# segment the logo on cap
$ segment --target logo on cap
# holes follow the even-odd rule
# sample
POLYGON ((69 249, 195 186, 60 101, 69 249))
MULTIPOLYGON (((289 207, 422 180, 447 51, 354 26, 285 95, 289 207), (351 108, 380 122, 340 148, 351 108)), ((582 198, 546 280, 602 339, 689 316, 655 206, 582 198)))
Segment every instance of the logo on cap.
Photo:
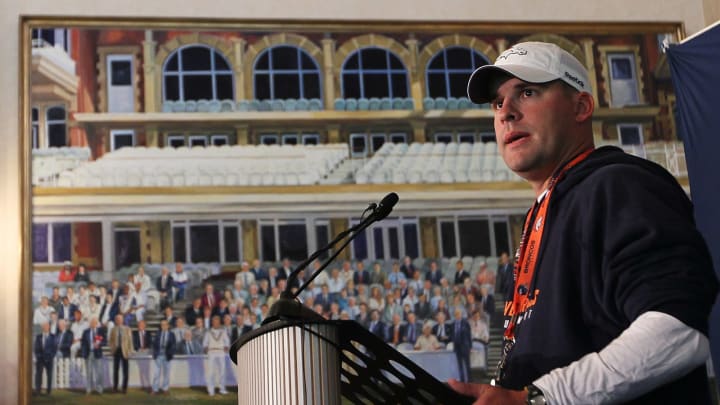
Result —
POLYGON ((500 55, 497 59, 506 59, 511 55, 518 55, 520 56, 527 55, 528 51, 524 49, 519 47, 514 47, 507 50, 500 55))
POLYGON ((585 87, 584 82, 577 77, 573 75, 566 71, 565 72, 564 74, 566 78, 576 83, 583 88, 585 87))

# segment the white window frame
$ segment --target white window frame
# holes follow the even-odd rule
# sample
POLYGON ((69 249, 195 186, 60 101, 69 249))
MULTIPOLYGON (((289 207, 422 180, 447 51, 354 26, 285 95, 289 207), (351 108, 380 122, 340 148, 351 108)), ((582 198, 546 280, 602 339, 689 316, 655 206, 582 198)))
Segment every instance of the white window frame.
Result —
POLYGON ((281 136, 281 144, 284 145, 291 145, 288 141, 289 139, 293 139, 295 140, 295 144, 293 145, 300 145, 300 138, 299 134, 295 133, 296 134, 290 133, 286 133, 281 136))
MULTIPOLYGON (((373 260, 378 260, 377 250, 375 244, 374 235, 375 229, 380 229, 382 233, 383 245, 383 251, 387 257, 390 251, 390 245, 389 228, 396 228, 398 232, 398 258, 390 258, 399 260, 406 255, 404 225, 409 224, 415 224, 417 231, 417 235, 418 257, 423 257, 421 238, 421 230, 419 217, 389 217, 369 228, 365 229, 365 236, 368 259, 373 260)), ((350 226, 353 226, 360 222, 360 218, 354 217, 349 218, 350 226)), ((351 243, 350 246, 352 258, 357 259, 354 244, 351 243)), ((383 260, 391 260, 387 258, 383 260)))
POLYGON ((397 132, 393 132, 388 135, 388 139, 387 141, 391 143, 408 143, 407 140, 407 133, 397 132), (401 142, 395 142, 395 137, 400 138, 401 138, 401 142))
POLYGON ((260 144, 263 145, 272 145, 266 143, 266 139, 274 139, 275 141, 274 145, 279 145, 280 143, 280 137, 276 134, 261 134, 260 137, 260 144))
POLYGON ((441 216, 437 218, 437 224, 438 246, 441 257, 461 257, 460 249, 461 245, 459 229, 459 222, 467 220, 486 220, 489 228, 490 251, 491 255, 495 255, 499 254, 497 247, 494 224, 500 222, 505 222, 508 226, 508 246, 512 247, 511 234, 509 226, 510 221, 508 215, 498 215, 469 214, 465 215, 461 215, 441 216), (442 231, 442 223, 452 223, 454 232, 455 242, 455 252, 445 252, 443 248, 442 231))
POLYGON ((229 145, 229 137, 228 135, 220 134, 210 135, 210 145, 213 146, 218 146, 216 145, 215 144, 215 140, 224 139, 225 143, 224 145, 229 145))
POLYGON ((135 78, 135 62, 133 54, 110 54, 106 56, 106 76, 107 74, 106 83, 107 105, 108 112, 121 112, 119 111, 111 111, 110 105, 113 97, 111 97, 111 89, 116 86, 112 86, 112 69, 111 67, 113 62, 130 62, 130 71, 131 73, 129 86, 132 91, 130 102, 132 106, 131 110, 126 112, 134 112, 135 107, 134 103, 135 97, 135 90, 134 86, 135 78))
POLYGON ((188 142, 186 140, 184 135, 176 134, 172 134, 174 135, 167 135, 166 140, 166 147, 174 147, 170 144, 175 140, 181 140, 183 144, 180 146, 176 146, 179 147, 186 147, 188 146, 188 142))
POLYGON ((370 133, 368 137, 370 142, 369 143, 370 153, 373 154, 380 150, 384 144, 388 142, 388 138, 386 133, 380 133, 374 132, 376 133, 370 133), (374 142, 372 142, 376 139, 381 139, 383 142, 381 146, 376 149, 375 150, 374 142))
POLYGON ((52 105, 47 107, 44 112, 45 122, 44 129, 45 127, 45 133, 46 143, 47 147, 50 147, 50 133, 49 129, 51 125, 55 125, 62 124, 65 126, 65 141, 64 143, 66 147, 68 143, 68 132, 67 117, 68 113, 65 105, 60 104, 58 105, 52 105), (65 115, 63 120, 59 120, 56 119, 50 120, 48 116, 50 109, 59 108, 63 109, 65 115))
POLYGON ((465 142, 468 143, 475 143, 479 140, 476 134, 472 132, 458 132, 456 135, 457 143, 463 143, 462 138, 465 137, 470 137, 472 138, 472 142, 465 142))
POLYGON ((626 52, 613 52, 607 54, 608 74, 610 81, 609 85, 610 87, 610 104, 614 106, 635 105, 639 104, 643 101, 640 93, 638 71, 637 73, 635 54, 630 51, 626 52), (629 103, 616 103, 614 99, 615 97, 612 90, 613 84, 620 82, 631 82, 630 86, 632 87, 635 96, 635 100, 633 100, 629 103), (622 60, 620 59, 628 60, 631 69, 632 77, 631 79, 617 79, 613 77, 613 67, 612 69, 613 60, 622 60))
POLYGON ((369 153, 369 148, 370 150, 368 135, 365 133, 351 133, 349 136, 349 141, 350 147, 351 157, 358 158, 367 157, 369 153), (355 152, 353 146, 353 140, 359 138, 364 141, 364 148, 362 152, 355 152))
POLYGON ((116 136, 123 136, 130 135, 132 140, 131 147, 136 146, 136 138, 135 131, 131 129, 114 129, 110 131, 110 140, 111 146, 110 151, 114 151, 117 149, 116 140, 116 136))
POLYGON ((303 145, 307 145, 308 143, 306 142, 310 139, 315 139, 317 145, 320 145, 320 135, 318 134, 303 134, 302 137, 302 143, 303 145))
MULTIPOLYGON (((242 226, 239 220, 231 219, 219 219, 215 220, 171 220, 171 236, 175 234, 172 231, 175 228, 184 228, 184 233, 186 258, 185 263, 193 263, 192 254, 192 250, 190 234, 190 228, 193 226, 218 226, 219 264, 237 264, 243 261, 242 226), (238 262, 230 262, 226 261, 225 248, 224 227, 237 227, 238 233, 238 262)), ((173 239, 171 255, 175 259, 174 244, 173 239)))
MULTIPOLYGON (((261 261, 273 261, 268 258, 263 257, 262 234, 262 226, 272 226, 274 234, 274 246, 276 257, 274 261, 279 261, 283 259, 281 250, 280 252, 279 233, 279 227, 283 225, 303 225, 305 229, 307 250, 314 250, 316 244, 315 229, 315 220, 310 218, 273 218, 271 219, 259 219, 257 227, 257 243, 259 255, 261 261)), ((309 251, 305 253, 309 256, 309 251)))
POLYGON ((206 135, 201 135, 197 134, 195 135, 191 135, 188 137, 187 146, 191 148, 199 146, 206 147, 208 146, 208 136, 206 135), (193 141, 202 141, 204 145, 193 145, 193 141))
MULTIPOLYGON (((48 262, 33 262, 34 264, 38 264, 57 265, 63 263, 54 260, 54 244, 53 225, 57 223, 66 224, 70 225, 71 238, 72 238, 73 226, 73 222, 44 222, 33 222, 33 225, 39 225, 43 224, 47 225, 47 242, 48 262)), ((72 243, 71 246, 71 250, 70 254, 72 257, 72 243)), ((32 254, 31 257, 32 260, 32 254)))
POLYGON ((450 141, 448 142, 447 143, 450 143, 454 142, 455 138, 453 133, 451 132, 437 132, 433 134, 433 141, 436 143, 445 143, 447 142, 441 141, 439 138, 444 137, 450 137, 450 141))
POLYGON ((620 123, 616 125, 619 145, 623 146, 640 145, 644 145, 643 125, 639 123, 620 123), (623 143, 622 135, 621 130, 627 128, 636 129, 640 140, 639 144, 629 144, 623 143))

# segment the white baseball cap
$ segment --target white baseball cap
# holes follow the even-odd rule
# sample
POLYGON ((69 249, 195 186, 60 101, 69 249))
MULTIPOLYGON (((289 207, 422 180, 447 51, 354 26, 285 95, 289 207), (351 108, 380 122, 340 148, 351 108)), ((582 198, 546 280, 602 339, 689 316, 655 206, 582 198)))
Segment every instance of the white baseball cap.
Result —
POLYGON ((470 100, 478 104, 489 102, 492 96, 489 86, 491 77, 498 73, 504 73, 530 83, 544 83, 559 79, 581 92, 591 93, 588 73, 584 65, 571 54, 554 44, 541 42, 523 42, 515 45, 500 54, 493 65, 486 65, 478 68, 472 73, 468 82, 467 92, 470 100))

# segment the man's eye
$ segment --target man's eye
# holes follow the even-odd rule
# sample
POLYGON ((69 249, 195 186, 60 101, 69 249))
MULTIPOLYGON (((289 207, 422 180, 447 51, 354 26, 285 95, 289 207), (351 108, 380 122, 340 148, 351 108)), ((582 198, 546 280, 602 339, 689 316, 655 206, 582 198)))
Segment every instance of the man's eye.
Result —
POLYGON ((531 96, 535 94, 535 91, 532 89, 523 89, 522 91, 522 95, 526 97, 527 97, 531 96))
POLYGON ((499 101, 495 101, 497 102, 493 102, 492 105, 493 109, 501 109, 503 104, 499 101))

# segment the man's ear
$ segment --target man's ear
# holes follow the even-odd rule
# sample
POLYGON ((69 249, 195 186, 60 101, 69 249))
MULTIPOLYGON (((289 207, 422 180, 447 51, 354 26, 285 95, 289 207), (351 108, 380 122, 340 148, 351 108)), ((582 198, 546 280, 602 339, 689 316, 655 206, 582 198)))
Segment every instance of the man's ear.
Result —
POLYGON ((594 100, 590 93, 582 92, 577 94, 575 105, 575 118, 576 122, 580 123, 585 121, 591 118, 594 111, 594 100))

